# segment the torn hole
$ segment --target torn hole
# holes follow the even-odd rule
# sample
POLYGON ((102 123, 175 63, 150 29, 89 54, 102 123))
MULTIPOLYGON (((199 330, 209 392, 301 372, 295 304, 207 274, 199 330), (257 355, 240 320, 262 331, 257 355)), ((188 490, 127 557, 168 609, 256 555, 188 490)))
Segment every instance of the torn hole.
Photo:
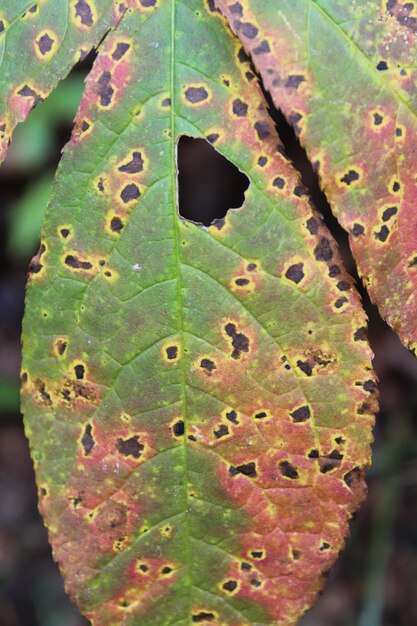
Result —
POLYGON ((248 177, 204 139, 181 136, 178 142, 177 150, 178 178, 178 197, 179 213, 182 218, 207 227, 215 221, 224 218, 229 210, 241 208, 245 198, 245 193, 249 186, 249 181, 248 177))

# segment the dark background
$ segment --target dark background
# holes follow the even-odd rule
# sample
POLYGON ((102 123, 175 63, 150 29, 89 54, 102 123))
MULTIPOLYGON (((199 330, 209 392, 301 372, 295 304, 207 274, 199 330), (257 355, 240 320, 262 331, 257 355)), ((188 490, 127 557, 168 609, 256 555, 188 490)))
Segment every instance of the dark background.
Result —
MULTIPOLYGON (((18 127, 6 161, 0 171, 0 544, 0 626, 85 626, 65 595, 57 566, 53 563, 46 533, 37 510, 34 476, 19 410, 18 384, 20 355, 20 334, 27 264, 38 247, 39 230, 62 147, 68 139, 90 59, 72 72, 47 101, 38 106, 24 125, 18 127)), ((351 526, 351 534, 345 550, 331 574, 324 593, 302 622, 302 626, 416 626, 417 620, 417 363, 382 320, 361 288, 363 300, 370 319, 370 340, 376 356, 374 363, 380 382, 380 411, 375 432, 374 463, 368 474, 369 497, 351 526)), ((182 139, 179 151, 181 213, 185 216, 203 219, 207 223, 229 208, 242 205, 245 178, 203 141, 182 139), (205 199, 205 204, 194 205, 196 197, 205 199)), ((272 110, 280 135, 314 200, 339 243, 348 271, 356 275, 346 236, 335 221, 304 153, 280 114, 272 110)))

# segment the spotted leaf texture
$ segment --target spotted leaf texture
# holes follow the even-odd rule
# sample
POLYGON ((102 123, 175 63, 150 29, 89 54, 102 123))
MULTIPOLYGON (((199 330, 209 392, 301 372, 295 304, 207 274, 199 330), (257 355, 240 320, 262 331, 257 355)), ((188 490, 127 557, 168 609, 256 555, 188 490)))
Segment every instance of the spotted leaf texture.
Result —
POLYGON ((350 518, 364 497, 363 471, 369 463, 376 387, 370 364, 371 353, 365 337, 366 320, 352 281, 343 269, 336 246, 317 214, 280 144, 246 55, 213 5, 194 0, 140 0, 102 43, 77 114, 73 135, 64 152, 44 226, 40 251, 31 264, 24 328, 23 405, 39 489, 40 506, 68 591, 81 611, 95 626, 160 626, 197 624, 226 626, 295 624, 314 598, 342 546, 350 518), (178 217, 176 145, 181 135, 204 138, 249 177, 244 205, 207 228, 178 217))
POLYGON ((74 65, 85 57, 110 29, 115 26, 126 8, 128 3, 114 0, 2 0, 0 6, 0 161, 4 159, 13 130, 17 123, 24 121, 32 108, 48 96, 60 79, 64 78, 74 65))
POLYGON ((260 73, 277 107, 281 108, 293 126, 320 176, 322 186, 339 221, 349 233, 352 250, 357 261, 359 271, 372 299, 405 344, 414 352, 417 346, 417 329, 416 302, 417 270, 415 205, 417 196, 417 172, 414 147, 417 140, 416 97, 417 71, 415 65, 417 50, 417 5, 411 2, 392 0, 369 0, 365 2, 346 0, 217 0, 217 4, 227 17, 233 30, 237 33, 260 73))

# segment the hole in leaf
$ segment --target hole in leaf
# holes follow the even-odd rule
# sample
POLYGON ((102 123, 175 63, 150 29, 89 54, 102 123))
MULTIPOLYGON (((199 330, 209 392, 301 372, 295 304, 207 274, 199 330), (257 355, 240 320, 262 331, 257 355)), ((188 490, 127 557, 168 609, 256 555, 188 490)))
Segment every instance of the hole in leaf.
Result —
POLYGON ((205 140, 182 136, 178 142, 177 160, 178 166, 179 212, 180 216, 190 221, 208 226, 216 220, 224 218, 229 209, 238 209, 243 205, 245 192, 249 186, 249 178, 225 157, 218 152, 205 140))

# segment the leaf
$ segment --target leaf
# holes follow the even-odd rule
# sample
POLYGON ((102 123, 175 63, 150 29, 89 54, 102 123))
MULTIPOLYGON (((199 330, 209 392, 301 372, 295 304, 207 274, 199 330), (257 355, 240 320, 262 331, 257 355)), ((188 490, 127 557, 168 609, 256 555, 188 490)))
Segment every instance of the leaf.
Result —
POLYGON ((88 53, 118 21, 126 8, 126 3, 118 0, 18 0, 2 0, 0 11, 0 68, 1 78, 0 85, 2 97, 0 101, 0 162, 4 159, 12 133, 17 123, 24 121, 32 108, 47 97, 52 90, 77 62, 85 57, 88 53))
POLYGON ((348 529, 348 520, 364 496, 363 470, 369 462, 375 387, 365 333, 366 320, 351 279, 344 272, 335 244, 310 205, 306 192, 283 152, 248 61, 211 3, 141 0, 103 41, 83 96, 70 143, 66 146, 43 230, 40 252, 32 262, 24 324, 23 405, 39 488, 40 506, 68 591, 82 612, 96 625, 242 624, 295 624, 322 586, 322 576, 334 562, 348 529), (176 145, 182 135, 204 138, 249 177, 244 206, 207 228, 178 218, 176 145))
POLYGON ((416 196, 415 144, 417 137, 414 60, 417 52, 417 15, 412 3, 394 0, 358 2, 334 0, 281 0, 277 1, 247 0, 240 2, 217 0, 216 4, 222 9, 263 78, 266 89, 270 91, 276 107, 281 108, 294 127, 321 177, 321 183, 340 222, 350 235, 350 243, 366 288, 383 315, 404 342, 414 352, 417 346, 417 325, 415 293, 417 282, 416 229, 414 215, 416 196))

